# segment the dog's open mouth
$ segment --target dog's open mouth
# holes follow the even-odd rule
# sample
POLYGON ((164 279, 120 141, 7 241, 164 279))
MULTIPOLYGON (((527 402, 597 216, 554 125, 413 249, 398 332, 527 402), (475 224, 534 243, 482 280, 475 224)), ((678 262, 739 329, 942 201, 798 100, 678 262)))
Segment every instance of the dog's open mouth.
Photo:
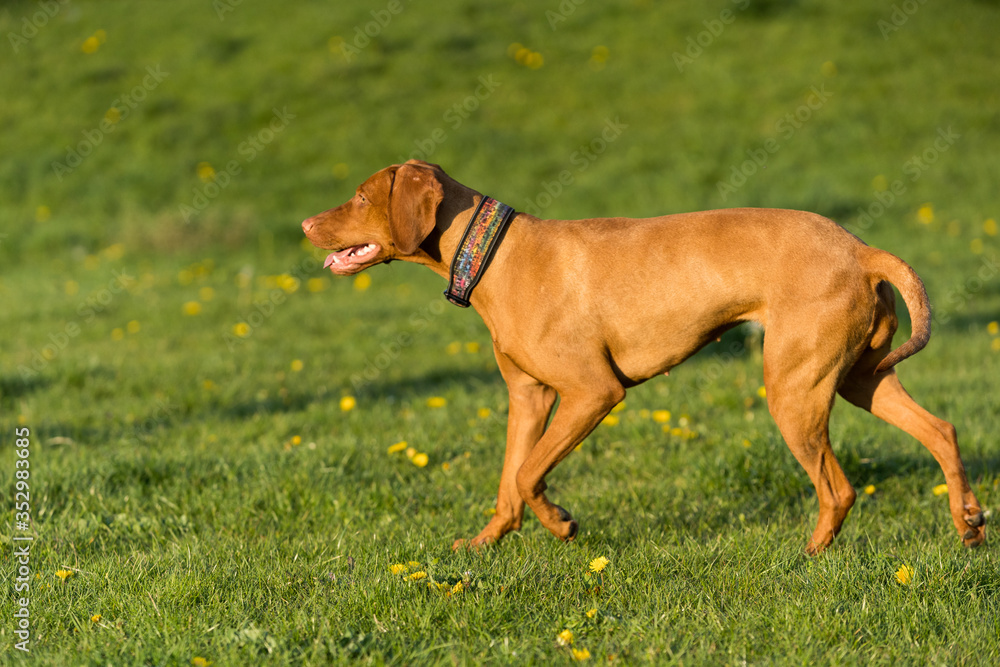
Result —
POLYGON ((373 243, 368 243, 349 247, 332 253, 325 259, 324 268, 328 268, 335 273, 340 273, 348 271, 360 265, 365 264, 374 258, 380 250, 380 245, 373 243))

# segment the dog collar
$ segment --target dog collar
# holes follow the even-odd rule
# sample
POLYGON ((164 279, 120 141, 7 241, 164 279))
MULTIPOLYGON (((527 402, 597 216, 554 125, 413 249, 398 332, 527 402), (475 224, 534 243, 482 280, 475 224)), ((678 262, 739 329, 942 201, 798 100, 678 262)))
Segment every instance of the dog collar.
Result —
POLYGON ((483 196, 467 226, 451 265, 449 288, 443 293, 450 302, 461 307, 469 307, 471 294, 487 268, 515 212, 513 208, 492 198, 483 196))

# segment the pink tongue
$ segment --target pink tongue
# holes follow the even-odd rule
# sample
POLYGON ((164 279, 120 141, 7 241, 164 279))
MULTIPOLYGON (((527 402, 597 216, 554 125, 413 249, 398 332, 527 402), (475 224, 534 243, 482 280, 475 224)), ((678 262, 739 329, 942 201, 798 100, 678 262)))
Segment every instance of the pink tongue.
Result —
POLYGON ((363 245, 358 245, 347 248, 338 252, 332 253, 327 257, 324 263, 324 268, 328 268, 336 263, 339 265, 350 265, 355 263, 351 260, 357 257, 357 251, 364 247, 363 245), (353 257, 351 253, 355 253, 353 257))

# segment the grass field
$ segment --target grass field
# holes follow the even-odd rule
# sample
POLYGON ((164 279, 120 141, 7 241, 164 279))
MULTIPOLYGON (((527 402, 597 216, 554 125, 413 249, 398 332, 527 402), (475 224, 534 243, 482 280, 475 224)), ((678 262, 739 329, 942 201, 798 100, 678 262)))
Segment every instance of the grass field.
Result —
POLYGON ((0 10, 3 158, 0 162, 0 484, 6 490, 0 663, 49 665, 526 664, 596 663, 714 665, 996 665, 1000 651, 1000 581, 995 538, 974 552, 963 550, 949 518, 941 470, 918 442, 842 402, 834 410, 831 434, 838 457, 860 496, 842 534, 821 558, 802 555, 818 511, 814 490, 779 436, 761 394, 760 333, 738 328, 666 377, 629 391, 624 407, 549 477, 551 496, 582 522, 576 542, 560 544, 528 513, 523 530, 482 553, 450 552, 453 539, 474 536, 490 517, 502 461, 507 403, 486 330, 477 314, 446 305, 441 279, 416 266, 392 264, 351 279, 333 279, 320 268, 323 254, 302 241, 300 220, 345 201, 372 171, 412 156, 438 162, 457 179, 519 208, 552 217, 653 214, 744 205, 809 209, 825 214, 911 263, 926 281, 936 317, 932 343, 898 371, 920 404, 956 424, 973 488, 986 509, 999 501, 1000 241, 998 3, 840 3, 824 0, 715 0, 675 8, 652 2, 492 2, 254 3, 235 0, 144 2, 6 2, 0 10), (16 526, 18 481, 30 489, 28 530, 16 526), (32 537, 26 577, 19 570, 17 537, 32 537), (16 428, 30 431, 27 460, 15 455, 16 428), (25 613, 31 653, 16 649, 25 613))

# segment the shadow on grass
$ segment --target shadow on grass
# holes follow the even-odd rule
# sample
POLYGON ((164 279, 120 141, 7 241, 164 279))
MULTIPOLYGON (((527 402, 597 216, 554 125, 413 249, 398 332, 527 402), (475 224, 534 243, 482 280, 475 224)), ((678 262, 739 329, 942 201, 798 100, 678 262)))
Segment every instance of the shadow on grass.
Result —
POLYGON ((0 402, 7 400, 20 398, 39 390, 47 387, 52 383, 52 379, 39 375, 32 378, 24 378, 12 376, 0 377, 0 402))
POLYGON ((404 399, 415 398, 424 398, 430 396, 456 392, 465 393, 505 387, 501 376, 497 370, 445 368, 414 376, 391 379, 377 378, 358 388, 358 396, 378 398, 390 395, 404 399))

